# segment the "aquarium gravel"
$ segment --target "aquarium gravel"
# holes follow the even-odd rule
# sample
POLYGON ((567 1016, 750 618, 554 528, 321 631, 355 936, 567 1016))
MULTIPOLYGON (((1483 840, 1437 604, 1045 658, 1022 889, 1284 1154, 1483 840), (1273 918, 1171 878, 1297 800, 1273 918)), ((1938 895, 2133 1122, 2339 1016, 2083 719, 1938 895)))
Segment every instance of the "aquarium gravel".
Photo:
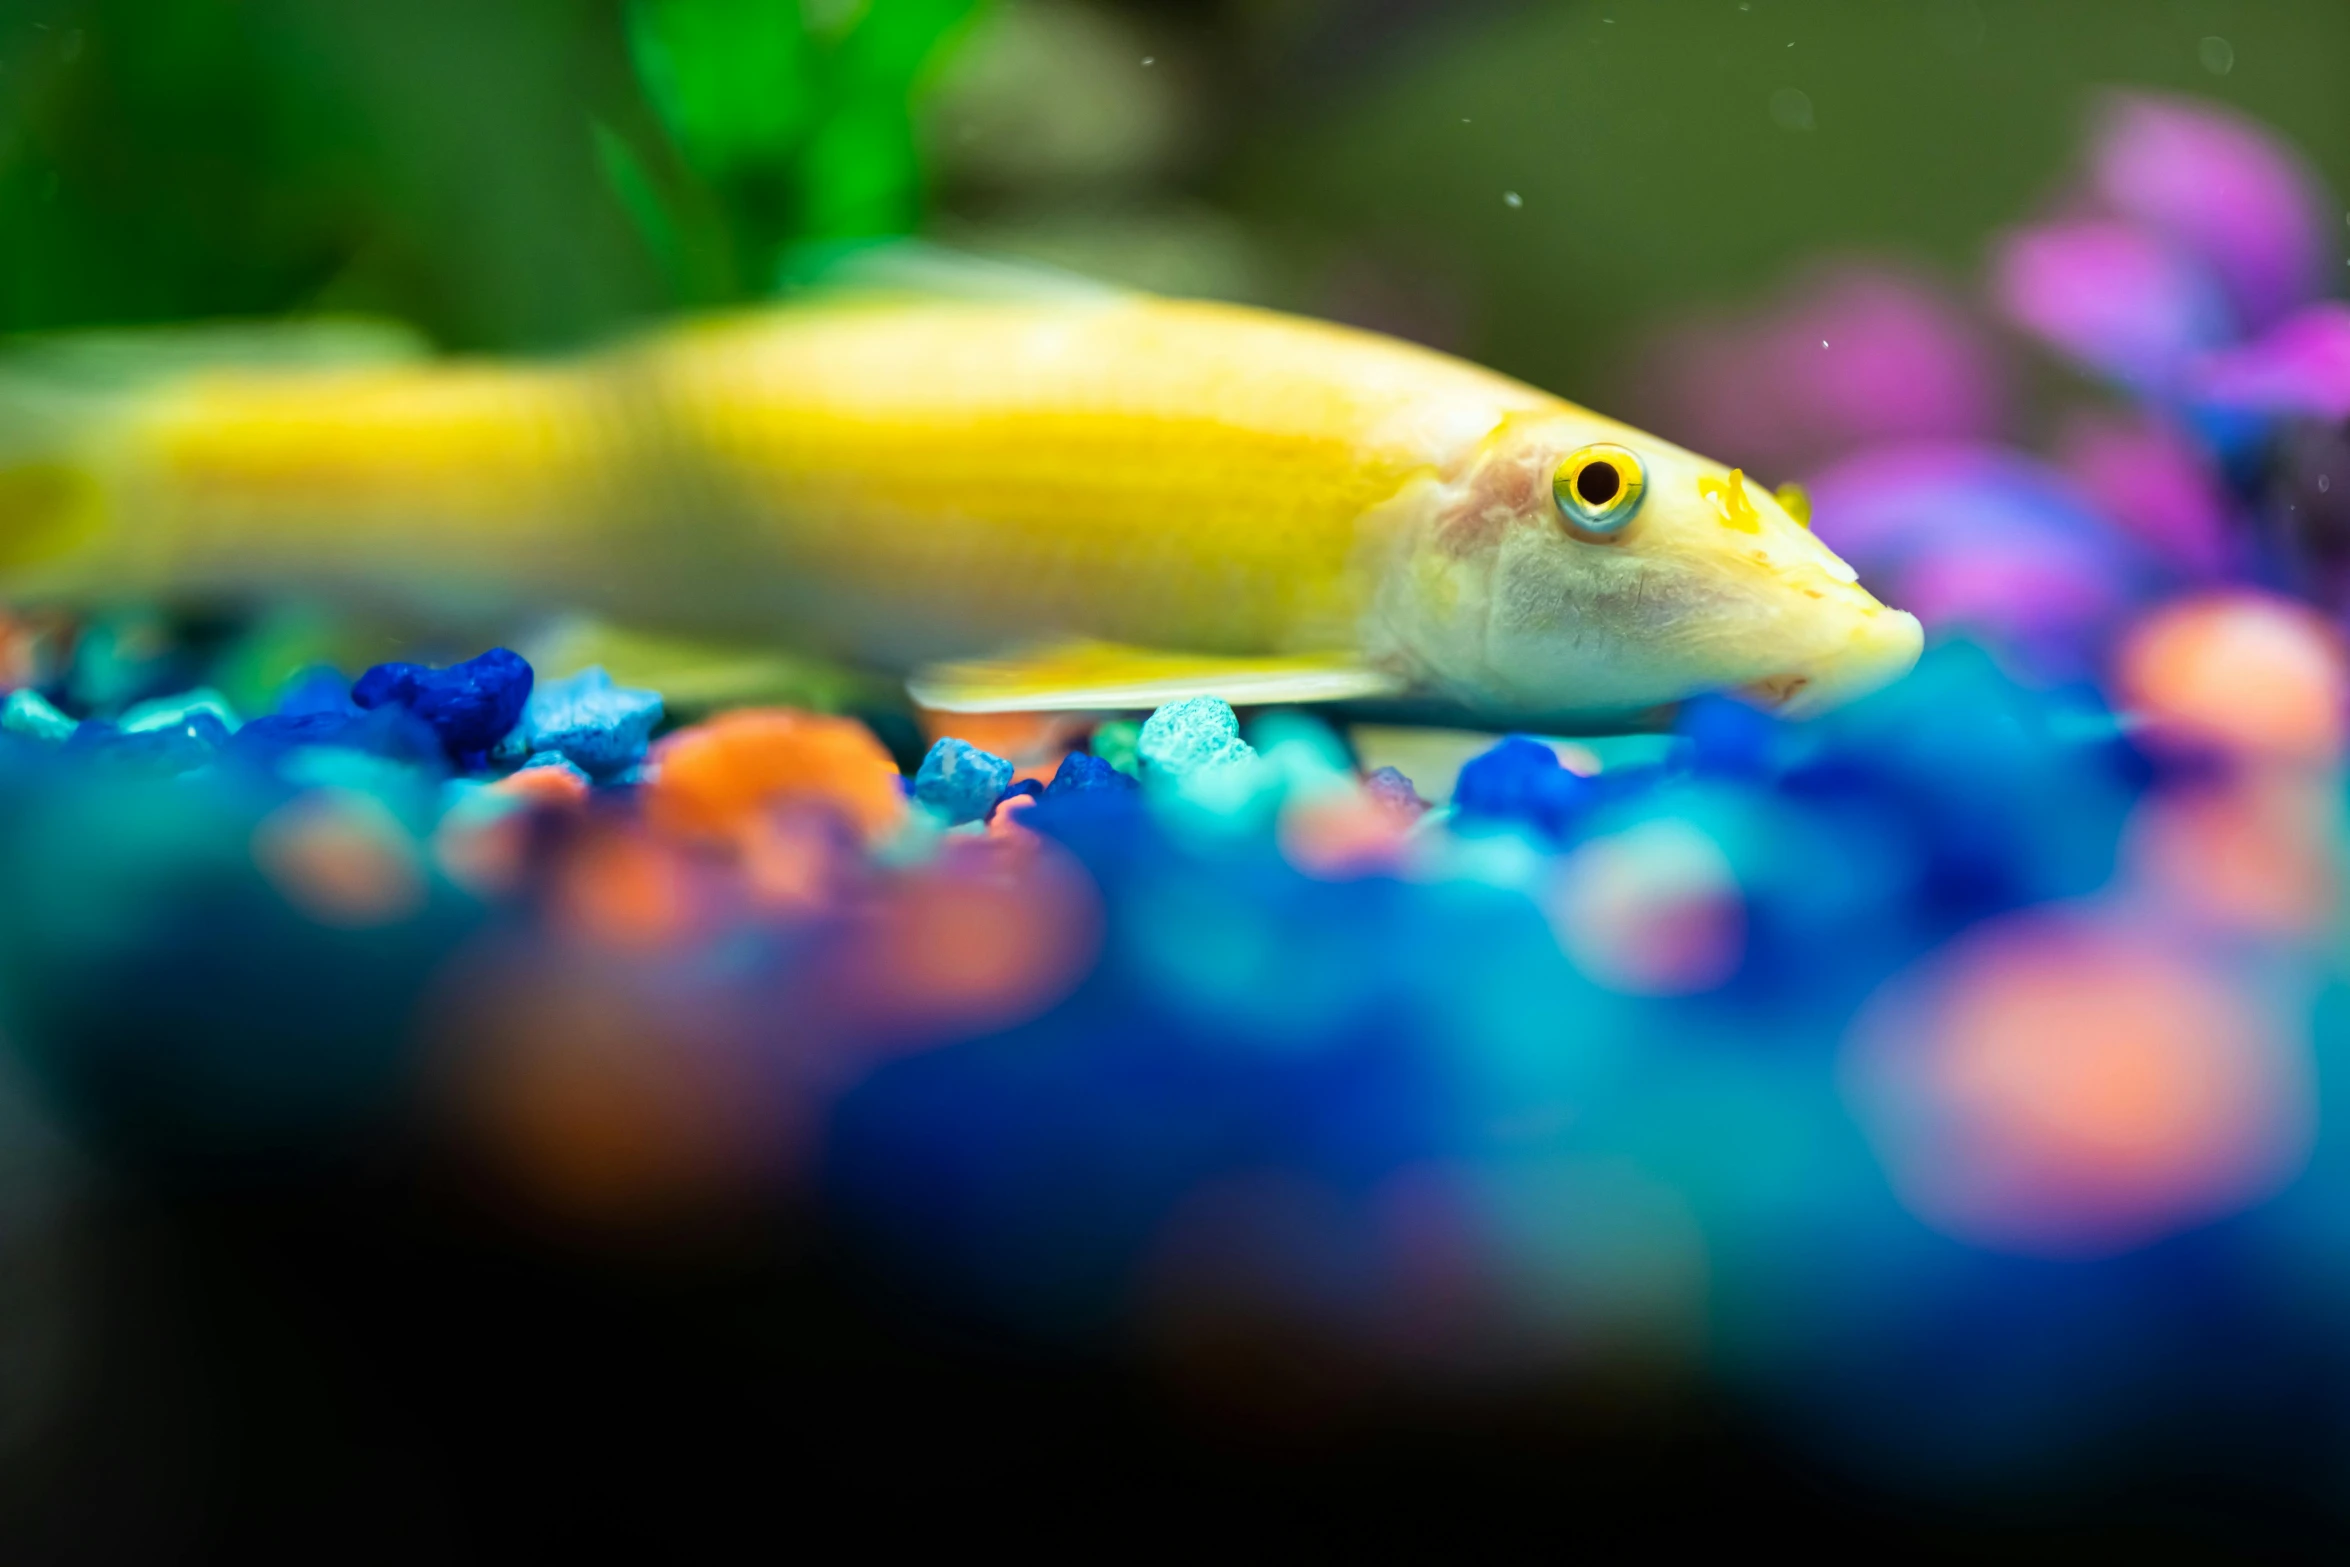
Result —
POLYGON ((1802 726, 1719 701, 1689 707, 1658 762, 1590 771, 1585 751, 1522 735, 1492 741, 1433 813, 1393 769, 1361 777, 1330 718, 1187 702, 1142 728, 1143 787, 1079 745, 1025 785, 1009 761, 942 736, 908 778, 855 718, 754 708, 669 728, 635 764, 656 700, 587 669, 542 682, 514 652, 290 683, 291 706, 240 724, 217 696, 163 693, 140 726, 96 717, 11 724, 0 763, 7 1036, 111 1156, 190 1168, 402 1134, 460 1140, 529 1203, 590 1228, 712 1207, 810 1202, 913 1289, 1027 1335, 1148 1356, 1216 1322, 1301 1331, 1346 1375, 1441 1384, 1627 1356, 1665 1380, 1703 1367, 1797 1431, 1870 1466, 1978 1467, 2198 1409, 2214 1338, 2273 1373, 2332 1358, 2345 1161, 2328 1092, 2342 1055, 2343 661, 2330 626, 2289 601, 2225 589, 2156 609, 2129 633, 2139 706, 2125 719, 2091 686, 2032 684, 1977 646, 1946 645, 1897 688, 1802 726))
POLYGON ((1446 787, 1376 763, 1344 708, 1236 711, 1213 696, 1073 719, 676 703, 606 672, 490 647, 460 661, 285 668, 254 689, 274 622, 186 637, 138 606, 4 628, 31 656, 0 727, 0 1037, 98 1160, 189 1181, 422 1150, 567 1236, 641 1235, 725 1213, 814 1222, 911 1301, 1010 1342, 1197 1376, 1277 1360, 1335 1401, 1603 1382, 1615 1409, 1706 1385, 1798 1448, 1904 1484, 1965 1487, 2155 1444, 2250 1465, 2281 1440, 2246 1389, 2287 1388, 2324 1430, 2350 1420, 2350 1013, 2341 513, 2306 455, 2350 408, 2341 306, 2321 298, 2287 155, 2221 113, 2126 98, 2111 104, 2068 199, 2003 243, 1989 293, 1998 312, 2104 387, 2056 454, 1998 442, 1976 329, 1914 282, 1848 272, 1694 347, 1689 385, 1783 385, 1772 410, 1695 408, 1812 472, 1813 525, 1935 640, 1906 680, 1803 724, 1704 697, 1650 736, 1460 735, 1446 787))

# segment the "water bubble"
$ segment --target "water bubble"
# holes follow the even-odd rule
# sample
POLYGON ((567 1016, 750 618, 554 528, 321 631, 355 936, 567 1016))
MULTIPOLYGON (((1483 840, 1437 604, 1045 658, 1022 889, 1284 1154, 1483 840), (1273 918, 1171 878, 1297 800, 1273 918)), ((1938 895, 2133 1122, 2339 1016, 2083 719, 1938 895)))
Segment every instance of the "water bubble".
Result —
POLYGON ((1140 62, 1143 67, 1150 67, 1155 65, 1155 56, 1144 56, 1140 62))
POLYGON ((1523 198, 1520 193, 1512 190, 1503 192, 1503 200, 1505 205, 1513 209, 1523 208, 1523 198))
POLYGON ((2229 74, 2235 62, 2235 53, 2229 41, 2219 36, 2206 36, 2197 44, 2197 55, 2204 68, 2213 75, 2223 76, 2229 74))
POLYGON ((2327 493, 2330 489, 2330 475, 2320 475, 2317 480, 2317 487, 2320 493, 2327 493))
POLYGON ((1813 103, 1806 93, 1798 89, 1787 87, 1776 90, 1769 99, 1768 110, 1771 119, 1783 129, 1807 131, 1813 129, 1815 124, 1813 103))

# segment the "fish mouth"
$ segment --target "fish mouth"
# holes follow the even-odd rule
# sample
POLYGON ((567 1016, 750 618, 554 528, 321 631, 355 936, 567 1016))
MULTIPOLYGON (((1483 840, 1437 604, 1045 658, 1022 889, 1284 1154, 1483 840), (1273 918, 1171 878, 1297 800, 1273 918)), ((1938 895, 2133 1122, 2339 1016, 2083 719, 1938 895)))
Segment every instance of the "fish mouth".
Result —
POLYGON ((1875 608, 1860 621, 1843 647, 1796 669, 1748 683, 1739 689, 1741 697, 1779 716, 1799 719, 1816 715, 1884 688, 1908 673, 1922 652, 1923 630, 1915 616, 1901 611, 1875 608))

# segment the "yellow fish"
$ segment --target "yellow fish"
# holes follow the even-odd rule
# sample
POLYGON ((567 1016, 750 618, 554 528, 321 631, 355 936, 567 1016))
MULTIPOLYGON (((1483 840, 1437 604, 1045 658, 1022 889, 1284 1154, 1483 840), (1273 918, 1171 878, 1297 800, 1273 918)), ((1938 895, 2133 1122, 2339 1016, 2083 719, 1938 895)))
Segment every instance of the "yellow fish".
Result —
POLYGON ((1207 691, 1241 703, 1382 699, 1488 722, 1620 718, 1708 689, 1735 688, 1796 714, 1881 686, 1915 662, 1918 621, 1880 604, 1782 502, 1721 465, 1470 363, 1380 336, 1249 308, 1105 292, 1053 298, 844 297, 676 328, 572 360, 532 364, 417 360, 189 367, 100 393, 33 384, 20 366, 0 388, 0 587, 18 595, 126 589, 159 597, 308 589, 470 611, 581 608, 627 625, 788 644, 907 677, 917 700, 947 710, 1132 709, 1207 691))

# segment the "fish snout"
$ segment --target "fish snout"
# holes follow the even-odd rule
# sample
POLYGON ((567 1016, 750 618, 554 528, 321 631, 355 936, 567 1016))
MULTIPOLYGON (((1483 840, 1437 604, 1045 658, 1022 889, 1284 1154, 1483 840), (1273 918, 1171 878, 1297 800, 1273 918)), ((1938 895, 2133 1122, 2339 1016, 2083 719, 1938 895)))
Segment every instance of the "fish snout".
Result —
POLYGON ((1919 659, 1923 644, 1922 626, 1913 614, 1881 607, 1859 619, 1843 645, 1797 669, 1749 684, 1742 693, 1778 715, 1791 718, 1807 718, 1879 690, 1906 675, 1919 659))

